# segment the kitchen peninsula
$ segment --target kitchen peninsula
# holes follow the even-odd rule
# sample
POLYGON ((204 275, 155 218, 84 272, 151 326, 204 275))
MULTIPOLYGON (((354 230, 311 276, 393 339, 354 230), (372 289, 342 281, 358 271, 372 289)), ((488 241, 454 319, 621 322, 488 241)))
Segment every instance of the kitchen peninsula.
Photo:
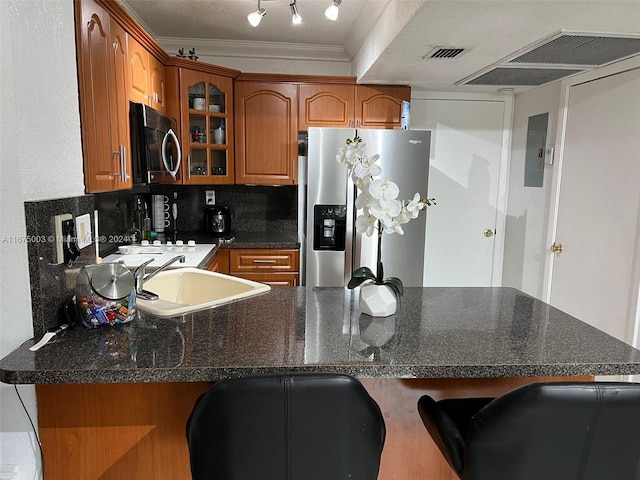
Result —
POLYGON ((640 351, 540 301, 512 288, 407 288, 398 314, 383 320, 359 314, 356 292, 340 288, 274 288, 265 295, 177 318, 163 319, 143 314, 129 324, 116 328, 89 330, 76 326, 35 353, 28 349, 38 338, 27 342, 0 361, 0 380, 6 383, 37 384, 40 429, 48 478, 189 478, 184 424, 196 397, 218 379, 258 374, 304 371, 344 372, 359 377, 382 407, 388 432, 379 479, 455 479, 422 427, 414 402, 426 391, 436 396, 496 395, 519 384, 546 377, 558 379, 604 375, 640 374, 640 351))

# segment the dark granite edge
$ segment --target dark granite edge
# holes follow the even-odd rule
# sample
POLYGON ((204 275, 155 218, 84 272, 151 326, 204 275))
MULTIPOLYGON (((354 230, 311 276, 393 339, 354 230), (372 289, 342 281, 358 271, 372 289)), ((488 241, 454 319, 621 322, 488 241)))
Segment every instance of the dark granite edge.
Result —
POLYGON ((542 377, 548 376, 559 377, 609 375, 632 375, 640 373, 640 363, 621 363, 617 364, 530 365, 453 366, 371 365, 331 365, 313 364, 301 366, 264 367, 252 366, 222 367, 151 368, 113 371, 115 370, 80 370, 14 371, 0 369, 0 382, 8 384, 73 384, 96 383, 102 384, 115 383, 163 383, 213 381, 250 375, 273 374, 296 372, 315 372, 344 373, 360 378, 456 378, 460 379, 483 378, 542 377))
POLYGON ((235 249, 257 249, 261 248, 276 249, 300 249, 300 242, 274 241, 267 242, 253 241, 235 241, 233 242, 220 245, 222 248, 235 249))
POLYGON ((220 244, 216 244, 206 256, 198 266, 198 268, 205 269, 210 262, 216 257, 218 251, 221 247, 221 245, 220 244))

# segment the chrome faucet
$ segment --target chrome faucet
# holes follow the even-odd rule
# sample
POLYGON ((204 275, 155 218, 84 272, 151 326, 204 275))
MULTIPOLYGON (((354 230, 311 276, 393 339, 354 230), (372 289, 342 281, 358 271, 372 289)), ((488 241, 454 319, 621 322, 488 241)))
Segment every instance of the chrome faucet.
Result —
POLYGON ((181 263, 185 262, 185 255, 179 255, 172 258, 164 264, 152 272, 145 276, 145 267, 155 260, 153 259, 149 260, 140 265, 134 272, 134 284, 136 295, 140 298, 146 300, 156 300, 159 298, 157 294, 143 289, 144 282, 150 279, 177 261, 181 263))

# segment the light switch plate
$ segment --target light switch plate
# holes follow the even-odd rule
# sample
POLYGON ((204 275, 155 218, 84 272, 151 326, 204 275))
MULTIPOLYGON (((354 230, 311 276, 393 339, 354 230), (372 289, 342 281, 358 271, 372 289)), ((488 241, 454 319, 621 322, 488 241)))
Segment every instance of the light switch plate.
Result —
POLYGON ((215 205, 215 191, 213 190, 206 190, 205 193, 205 205, 215 205))
POLYGON ((553 166, 554 158, 554 152, 555 150, 554 145, 550 145, 546 147, 545 152, 545 157, 544 161, 546 166, 553 166))
POLYGON ((77 244, 79 249, 82 249, 92 244, 92 235, 91 218, 89 214, 85 214, 75 218, 75 230, 77 238, 77 244))

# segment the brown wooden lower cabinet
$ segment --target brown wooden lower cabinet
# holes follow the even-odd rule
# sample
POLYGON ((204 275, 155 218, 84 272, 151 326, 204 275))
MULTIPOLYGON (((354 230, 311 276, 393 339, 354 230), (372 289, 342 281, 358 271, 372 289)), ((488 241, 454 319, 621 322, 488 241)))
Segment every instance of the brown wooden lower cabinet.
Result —
MULTIPOLYGON (((36 385, 39 431, 44 454, 46 480, 118 480, 125 479, 148 480, 189 480, 190 472, 185 432, 186 421, 198 396, 209 388, 212 382, 191 383, 90 384, 70 385, 36 385)), ((437 399, 470 396, 496 396, 520 385, 537 381, 594 380, 592 377, 552 378, 456 379, 360 379, 380 406, 386 423, 387 435, 382 457, 379 480, 456 480, 455 476, 424 428, 417 411, 417 398, 427 393, 437 399)))
POLYGON ((229 274, 229 249, 219 249, 214 258, 207 266, 207 270, 224 274, 229 274))
POLYGON ((207 267, 208 270, 231 275, 276 286, 286 286, 293 287, 299 285, 299 250, 295 249, 228 249, 222 248, 217 252, 216 256, 207 267))

